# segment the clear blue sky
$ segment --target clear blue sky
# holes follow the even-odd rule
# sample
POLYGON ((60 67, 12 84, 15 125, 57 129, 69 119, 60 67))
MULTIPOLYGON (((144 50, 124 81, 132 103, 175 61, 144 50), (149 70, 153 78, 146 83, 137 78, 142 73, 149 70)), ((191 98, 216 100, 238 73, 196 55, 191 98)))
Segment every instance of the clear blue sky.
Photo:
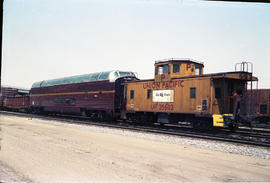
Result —
POLYGON ((30 88, 33 82, 67 76, 117 69, 137 72, 141 79, 153 78, 155 60, 169 58, 190 58, 205 63, 205 73, 212 73, 228 71, 233 71, 235 63, 245 61, 254 62, 254 73, 259 79, 259 87, 270 88, 270 4, 258 3, 244 3, 212 2, 192 0, 5 0, 4 5, 3 48, 2 83, 7 85, 30 88))

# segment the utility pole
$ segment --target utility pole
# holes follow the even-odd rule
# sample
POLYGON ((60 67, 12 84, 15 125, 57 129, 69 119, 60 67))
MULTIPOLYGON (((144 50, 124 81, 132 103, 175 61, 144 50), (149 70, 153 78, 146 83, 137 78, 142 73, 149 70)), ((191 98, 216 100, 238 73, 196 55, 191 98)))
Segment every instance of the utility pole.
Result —
POLYGON ((1 5, 0 3, 1 14, 0 17, 1 15, 0 20, 1 18, 0 22, 1 20, 0 25, 1 23, 0 32, 0 42, 1 40, 0 45, 0 53, 1 51, 0 56, 0 90, 2 87, 2 79, 1 81, 2 73, 2 54, 3 56, 2 51, 2 46, 3 42, 2 44, 3 40, 2 42, 3 28, 3 6, 4 0, 0 0, 1 5))

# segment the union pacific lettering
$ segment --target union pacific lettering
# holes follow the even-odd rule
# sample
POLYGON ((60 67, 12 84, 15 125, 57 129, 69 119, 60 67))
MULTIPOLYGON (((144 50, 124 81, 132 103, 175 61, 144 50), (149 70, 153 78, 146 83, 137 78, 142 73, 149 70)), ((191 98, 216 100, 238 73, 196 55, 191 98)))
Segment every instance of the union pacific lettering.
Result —
POLYGON ((159 89, 163 88, 163 89, 165 88, 166 89, 180 87, 184 87, 184 80, 180 80, 178 81, 173 81, 157 82, 151 82, 143 83, 143 88, 146 89, 159 89))

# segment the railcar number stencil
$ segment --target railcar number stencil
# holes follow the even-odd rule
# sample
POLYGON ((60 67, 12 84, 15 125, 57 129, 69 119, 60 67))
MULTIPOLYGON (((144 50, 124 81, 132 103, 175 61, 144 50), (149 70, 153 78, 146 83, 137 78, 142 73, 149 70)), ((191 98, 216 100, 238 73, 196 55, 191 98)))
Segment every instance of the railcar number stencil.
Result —
POLYGON ((153 90, 153 95, 152 102, 174 102, 174 90, 153 90))

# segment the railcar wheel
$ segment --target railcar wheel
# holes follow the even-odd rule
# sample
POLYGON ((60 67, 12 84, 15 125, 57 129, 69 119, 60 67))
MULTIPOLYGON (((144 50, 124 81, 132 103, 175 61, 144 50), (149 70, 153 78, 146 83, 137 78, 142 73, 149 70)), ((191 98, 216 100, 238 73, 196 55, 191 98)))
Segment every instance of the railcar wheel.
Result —
POLYGON ((203 129, 201 123, 201 121, 197 120, 196 121, 195 119, 191 121, 192 127, 194 129, 199 130, 203 129))
POLYGON ((201 117, 203 118, 196 118, 191 120, 192 127, 195 129, 200 130, 211 130, 213 128, 212 121, 210 118, 205 118, 201 117))
POLYGON ((110 121, 111 118, 110 115, 105 112, 101 112, 101 121, 105 121, 106 122, 110 121))
POLYGON ((164 123, 158 123, 160 127, 164 127, 164 123))
POLYGON ((151 126, 155 123, 155 119, 156 120, 154 115, 150 114, 147 114, 147 117, 145 122, 144 123, 145 126, 151 126))
POLYGON ((85 117, 88 115, 86 115, 86 111, 82 111, 81 114, 84 118, 85 117))
POLYGON ((103 121, 103 116, 102 112, 98 111, 96 115, 96 121, 100 122, 103 121))
POLYGON ((87 110, 83 108, 80 109, 81 116, 86 117, 87 117, 87 110))
POLYGON ((228 126, 228 127, 231 132, 235 132, 238 128, 238 124, 236 123, 230 123, 228 126))

